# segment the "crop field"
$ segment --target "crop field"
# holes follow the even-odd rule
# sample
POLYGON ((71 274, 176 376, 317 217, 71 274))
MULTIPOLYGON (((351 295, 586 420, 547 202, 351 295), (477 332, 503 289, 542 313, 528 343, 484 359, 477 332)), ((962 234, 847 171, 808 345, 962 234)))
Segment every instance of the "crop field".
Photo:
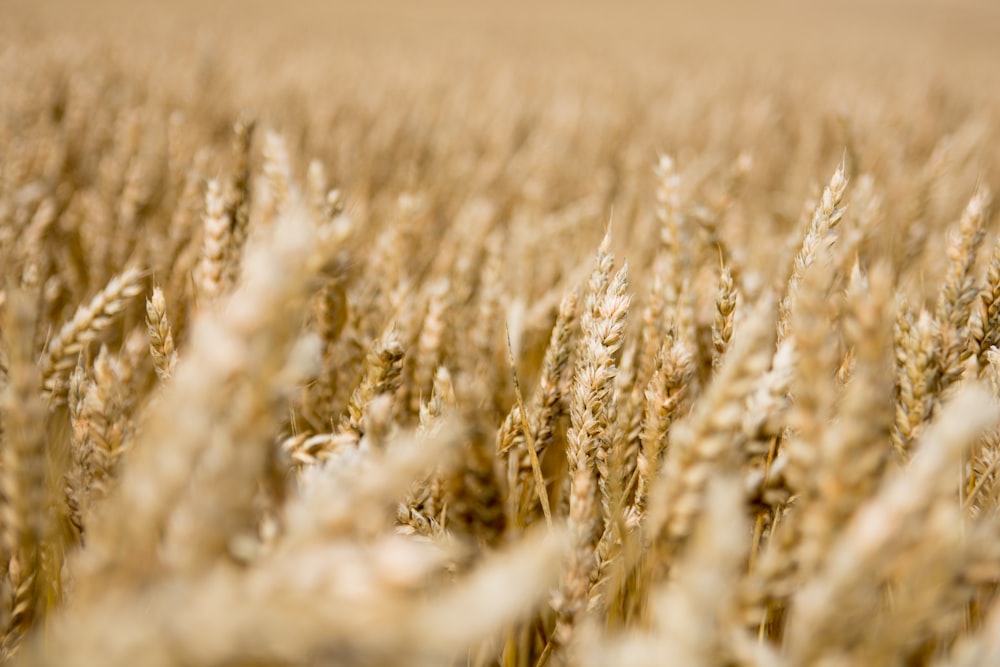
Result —
POLYGON ((1000 245, 994 196, 1000 186, 1000 6, 992 0, 682 2, 382 0, 364 2, 0 0, 0 663, 30 667, 500 666, 963 667, 1000 664, 1000 245))

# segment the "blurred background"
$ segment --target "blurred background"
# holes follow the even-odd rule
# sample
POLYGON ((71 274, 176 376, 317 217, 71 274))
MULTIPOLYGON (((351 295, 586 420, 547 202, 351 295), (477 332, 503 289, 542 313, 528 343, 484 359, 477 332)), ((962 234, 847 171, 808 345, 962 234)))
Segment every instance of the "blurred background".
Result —
POLYGON ((388 50, 410 56, 445 55, 472 57, 501 49, 512 59, 527 58, 540 67, 539 57, 587 57, 628 60, 637 56, 650 65, 718 63, 792 66, 816 74, 858 65, 923 69, 935 73, 966 76, 985 85, 987 72, 1000 64, 1000 4, 992 0, 842 0, 835 2, 780 0, 678 2, 586 0, 513 1, 499 2, 440 0, 351 2, 236 0, 158 2, 154 0, 77 2, 73 1, 5 0, 1 9, 6 27, 30 28, 38 35, 64 32, 110 37, 155 49, 179 47, 178 36, 202 49, 235 38, 254 66, 279 65, 282 55, 335 53, 344 44, 363 51, 388 50))
MULTIPOLYGON (((0 104, 21 111, 7 117, 33 119, 44 97, 104 100, 109 119, 120 109, 138 108, 142 125, 183 134, 193 156, 200 147, 228 145, 234 119, 243 114, 284 135, 300 173, 312 157, 322 161, 362 218, 391 219, 400 195, 419 191, 440 219, 452 219, 482 196, 506 219, 520 214, 529 219, 570 210, 572 220, 587 220, 587 239, 595 244, 612 210, 623 228, 622 243, 653 228, 653 166, 659 153, 672 154, 682 166, 685 199, 712 199, 701 186, 752 155, 746 198, 732 230, 762 255, 746 262, 771 267, 771 249, 750 242, 757 231, 793 229, 807 203, 845 154, 852 176, 877 173, 887 217, 910 219, 916 206, 937 226, 952 222, 976 183, 993 183, 1000 159, 1000 85, 1000 3, 993 0, 842 0, 834 2, 783 0, 681 2, 570 0, 488 2, 448 0, 346 2, 247 0, 111 1, 2 0, 0 12, 0 81, 10 93, 0 104), (926 181, 929 194, 914 204, 912 187, 926 181)), ((208 164, 210 176, 226 166, 208 164)))

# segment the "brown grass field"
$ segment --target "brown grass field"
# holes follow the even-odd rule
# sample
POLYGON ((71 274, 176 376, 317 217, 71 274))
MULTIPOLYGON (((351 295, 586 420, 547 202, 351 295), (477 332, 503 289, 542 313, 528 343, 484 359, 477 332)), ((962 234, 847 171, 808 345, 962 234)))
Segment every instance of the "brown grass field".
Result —
POLYGON ((0 0, 0 662, 29 667, 556 666, 967 667, 1000 664, 1000 240, 990 194, 1000 189, 1000 8, 993 0, 681 2, 384 0, 364 2, 0 0))

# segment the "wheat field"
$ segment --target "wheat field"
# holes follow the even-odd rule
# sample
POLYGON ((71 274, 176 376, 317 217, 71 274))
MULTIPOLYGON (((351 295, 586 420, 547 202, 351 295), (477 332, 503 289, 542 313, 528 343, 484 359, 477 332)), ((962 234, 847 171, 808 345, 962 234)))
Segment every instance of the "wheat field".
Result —
POLYGON ((876 665, 1000 665, 1000 248, 990 194, 1000 189, 1000 8, 988 0, 703 2, 337 2, 1 1, 0 16, 0 662, 31 666, 505 666, 701 665, 770 667, 876 665))

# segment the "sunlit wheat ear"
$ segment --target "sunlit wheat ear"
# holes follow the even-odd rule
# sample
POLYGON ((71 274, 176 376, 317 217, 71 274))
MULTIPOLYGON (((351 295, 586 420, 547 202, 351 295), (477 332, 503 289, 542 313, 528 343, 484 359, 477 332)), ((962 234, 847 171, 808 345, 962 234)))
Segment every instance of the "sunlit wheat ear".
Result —
POLYGON ((53 472, 45 435, 46 408, 42 398, 42 375, 34 361, 32 333, 38 313, 31 295, 7 283, 5 287, 7 295, 3 316, 3 344, 8 356, 8 369, 0 400, 3 417, 4 446, 0 471, 0 493, 3 497, 1 542, 3 575, 11 587, 10 611, 0 644, 4 659, 17 650, 23 638, 33 625, 43 621, 52 592, 50 588, 58 583, 51 578, 59 574, 50 570, 54 563, 44 563, 45 544, 53 539, 54 527, 49 511, 49 479, 53 472))
POLYGON ((430 393, 434 374, 439 364, 446 323, 445 318, 449 302, 449 282, 444 278, 428 286, 428 306, 420 331, 414 356, 412 380, 413 386, 409 388, 410 396, 410 409, 412 413, 419 414, 420 401, 430 393))
POLYGON ((645 391, 645 402, 641 436, 641 447, 636 468, 636 488, 633 506, 630 510, 629 520, 637 525, 645 513, 650 489, 658 475, 663 451, 667 444, 671 426, 680 414, 690 378, 694 372, 692 355, 687 345, 681 342, 672 342, 668 340, 660 352, 658 366, 649 382, 645 391))
POLYGON ((342 418, 338 426, 338 433, 349 434, 359 441, 364 432, 363 422, 368 407, 374 398, 382 394, 391 395, 398 389, 399 385, 404 350, 394 331, 390 329, 372 347, 367 356, 363 378, 352 394, 347 407, 347 412, 342 418))
POLYGON ((724 467, 736 454, 730 446, 741 424, 741 407, 751 390, 753 381, 765 370, 770 360, 768 346, 773 338, 774 313, 772 303, 763 302, 752 314, 734 338, 735 343, 721 369, 694 404, 691 413, 682 421, 672 425, 661 471, 652 483, 648 504, 650 509, 644 529, 645 541, 656 548, 658 567, 668 566, 689 536, 696 520, 703 510, 706 483, 720 465, 724 467))
POLYGON ((938 297, 935 315, 940 327, 937 389, 938 393, 946 391, 959 379, 964 362, 973 352, 969 339, 969 321, 973 305, 978 293, 972 273, 984 234, 983 227, 988 196, 986 192, 979 192, 972 197, 961 216, 956 233, 948 241, 949 268, 938 297))
MULTIPOLYGON (((613 278, 607 289, 607 295, 599 310, 599 320, 595 322, 596 334, 595 340, 601 347, 601 353, 596 355, 596 366, 607 368, 612 374, 612 392, 615 369, 614 356, 623 344, 625 323, 631 299, 627 294, 628 282, 628 265, 626 264, 613 278)), ((616 454, 612 449, 620 442, 613 430, 616 426, 615 419, 612 411, 616 402, 616 395, 611 394, 607 396, 605 408, 607 423, 605 427, 607 432, 597 443, 594 455, 598 477, 598 484, 605 521, 611 521, 613 497, 612 487, 615 483, 614 459, 616 454)))
POLYGON ((806 267, 810 265, 821 247, 830 247, 836 241, 838 225, 843 216, 845 209, 840 205, 847 188, 846 165, 841 163, 831 178, 813 212, 811 220, 793 261, 792 271, 779 306, 778 323, 778 340, 783 339, 787 333, 789 319, 798 298, 799 285, 806 267))
POLYGON ((249 230, 249 221, 252 195, 251 186, 251 151, 256 124, 252 118, 242 117, 234 123, 232 130, 231 149, 235 164, 228 186, 228 199, 226 209, 226 217, 231 221, 231 231, 229 235, 229 246, 225 252, 227 258, 225 282, 232 285, 238 277, 242 255, 249 230))
POLYGON ((895 335, 895 344, 897 383, 896 415, 892 435, 894 447, 899 455, 905 457, 933 411, 939 363, 937 359, 941 351, 934 341, 939 330, 933 316, 925 310, 921 310, 914 321, 914 315, 902 306, 897 316, 895 335))
POLYGON ((573 393, 570 400, 570 427, 567 433, 568 490, 570 529, 573 546, 570 565, 565 574, 556 605, 558 620, 553 640, 558 646, 566 646, 572 638, 573 629, 585 610, 589 596, 591 577, 597 564, 593 551, 597 540, 603 532, 610 508, 608 455, 613 441, 609 411, 616 370, 613 356, 621 346, 629 299, 625 292, 627 285, 627 267, 623 267, 614 277, 610 275, 614 260, 610 252, 610 235, 606 235, 600 247, 589 282, 580 334, 581 348, 573 378, 573 393))
POLYGON ((718 293, 716 299, 716 314, 713 324, 712 334, 713 348, 712 364, 716 371, 721 364, 723 356, 733 336, 733 325, 737 298, 737 294, 731 270, 728 266, 724 266, 721 273, 718 293))
POLYGON ((537 454, 541 456, 553 442, 558 419, 564 412, 565 398, 564 394, 572 348, 572 342, 577 334, 576 327, 578 320, 578 293, 573 289, 561 301, 557 319, 551 333, 549 342, 542 365, 541 375, 533 402, 534 409, 530 416, 532 433, 537 454))
POLYGON ((88 495, 90 503, 101 502, 112 490, 126 443, 125 398, 122 394, 121 372, 112 364, 106 347, 102 347, 93 363, 92 376, 82 400, 83 418, 87 426, 85 473, 89 483, 88 495))
POLYGON ((656 259, 657 265, 655 270, 662 276, 665 282, 664 299, 669 308, 677 305, 684 279, 682 251, 684 240, 681 218, 681 178, 674 158, 668 155, 661 155, 653 170, 657 179, 656 200, 656 214, 659 225, 659 252, 656 259))
POLYGON ((151 356, 157 376, 163 381, 169 380, 176 362, 176 353, 172 331, 167 315, 165 298, 161 288, 156 287, 146 303, 146 323, 149 335, 149 347, 151 356))
POLYGON ((222 293, 227 273, 228 252, 231 245, 232 222, 226 209, 220 185, 215 179, 209 181, 206 187, 202 254, 196 271, 195 282, 199 299, 209 303, 222 293))
POLYGON ((261 222, 265 225, 273 224, 277 218, 281 216, 293 202, 291 166, 286 142, 282 135, 274 131, 268 131, 264 136, 263 159, 263 182, 265 189, 262 195, 262 209, 261 222))
MULTIPOLYGON (((633 368, 629 400, 622 414, 626 440, 625 447, 630 453, 629 461, 638 461, 638 454, 644 409, 646 402, 645 391, 660 361, 659 354, 666 338, 673 339, 676 335, 673 319, 665 323, 665 281, 658 264, 654 269, 646 297, 646 302, 641 311, 638 340, 634 342, 633 368)), ((634 493, 634 482, 630 481, 626 491, 630 494, 634 493)), ((635 477, 634 468, 631 473, 631 477, 635 477)), ((620 386, 626 378, 621 377, 620 386)))
POLYGON ((79 307, 71 320, 65 323, 49 342, 40 362, 44 388, 58 401, 65 397, 67 375, 75 364, 76 358, 87 344, 96 339, 128 305, 129 301, 141 291, 142 273, 139 269, 129 269, 112 279, 90 302, 79 307))
POLYGON ((987 356, 991 348, 1000 344, 1000 239, 994 243, 993 249, 979 297, 973 304, 969 325, 971 353, 976 356, 981 373, 988 365, 987 356))

